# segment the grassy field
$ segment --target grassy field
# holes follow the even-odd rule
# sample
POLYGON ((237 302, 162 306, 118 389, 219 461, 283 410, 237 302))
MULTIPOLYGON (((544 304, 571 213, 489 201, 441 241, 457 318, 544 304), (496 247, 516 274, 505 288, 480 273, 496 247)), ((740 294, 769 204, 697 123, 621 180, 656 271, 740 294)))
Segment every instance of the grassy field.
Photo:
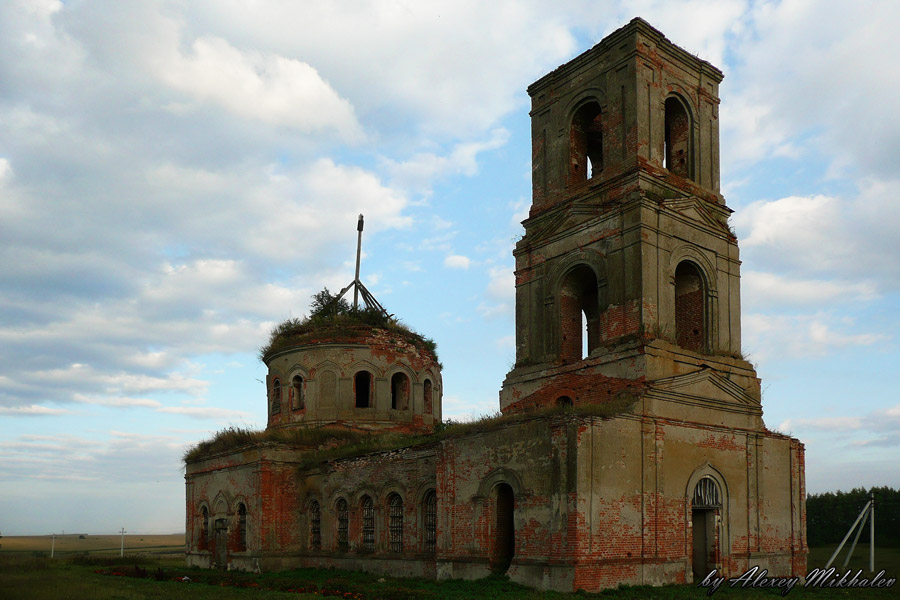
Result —
MULTIPOLYGON (((54 554, 62 556, 77 553, 89 553, 120 554, 121 535, 103 535, 67 534, 55 536, 55 543, 50 535, 40 536, 6 536, 0 539, 0 553, 11 552, 51 552, 51 544, 55 546, 54 554)), ((185 534, 159 535, 131 535, 125 534, 125 554, 143 553, 152 554, 184 554, 185 534)))
MULTIPOLYGON (((33 600, 53 599, 64 600, 98 599, 102 600, 187 599, 308 599, 328 597, 363 600, 456 600, 486 598, 526 600, 571 600, 586 598, 635 600, 649 598, 678 600, 707 598, 706 591, 695 586, 627 587, 595 594, 542 592, 514 584, 500 576, 477 581, 435 581, 416 579, 385 578, 366 573, 308 569, 259 574, 188 569, 181 557, 145 554, 120 557, 110 554, 98 539, 95 550, 87 554, 72 554, 51 560, 46 552, 31 550, 7 551, 5 537, 0 552, 0 599, 33 600)), ((804 589, 798 585, 789 594, 790 598, 806 599, 865 598, 884 599, 900 597, 900 587, 883 590, 850 590, 804 589)), ((715 598, 781 598, 779 590, 733 590, 726 585, 717 590, 715 598)), ((897 577, 900 564, 900 550, 877 548, 876 553, 884 563, 889 576, 897 577)), ((833 548, 813 549, 810 565, 824 564, 833 548)), ((144 548, 152 549, 151 540, 157 536, 135 536, 136 545, 144 538, 144 548)), ((96 536, 108 541, 116 536, 96 536)), ((171 542, 171 536, 162 536, 171 542)))
MULTIPOLYGON (((883 569, 891 577, 900 579, 900 548, 875 547, 875 573, 883 569)), ((815 548, 811 548, 808 560, 808 570, 817 567, 824 567, 833 552, 837 548, 837 544, 815 548)), ((869 565, 869 545, 862 546, 860 543, 856 548, 846 569, 862 569, 867 573, 869 565)), ((843 564, 850 546, 849 542, 835 559, 832 566, 843 572, 843 564)), ((897 586, 898 598, 900 598, 900 582, 897 586)))

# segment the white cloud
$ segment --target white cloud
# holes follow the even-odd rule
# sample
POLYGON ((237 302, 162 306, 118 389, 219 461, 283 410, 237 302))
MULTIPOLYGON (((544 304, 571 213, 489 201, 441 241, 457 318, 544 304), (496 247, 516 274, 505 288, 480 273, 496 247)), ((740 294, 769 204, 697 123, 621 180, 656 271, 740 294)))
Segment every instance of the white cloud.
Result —
MULTIPOLYGON (((448 176, 461 174, 468 176, 475 175, 478 170, 477 155, 501 147, 509 140, 509 132, 501 127, 490 132, 490 136, 487 140, 476 142, 468 142, 457 144, 447 156, 440 156, 430 152, 417 154, 403 161, 395 161, 387 158, 383 159, 386 168, 391 177, 392 184, 401 188, 428 195, 435 180, 448 176)), ((443 226, 442 219, 436 223, 443 226)))
POLYGON ((769 156, 816 152, 836 165, 883 177, 894 177, 900 160, 895 150, 900 144, 900 115, 890 107, 900 91, 900 77, 893 65, 893 57, 900 54, 900 41, 895 34, 895 24, 900 21, 900 4, 874 0, 864 0, 854 3, 829 3, 826 8, 819 3, 806 0, 785 0, 780 2, 762 2, 751 5, 747 28, 736 32, 735 49, 742 61, 741 68, 734 71, 735 82, 725 87, 722 116, 725 139, 722 146, 726 160, 759 160, 769 156))
MULTIPOLYGON (((826 434, 827 439, 840 440, 834 443, 856 447, 900 447, 900 404, 884 409, 880 409, 861 414, 830 417, 792 418, 785 421, 778 426, 779 431, 797 434, 826 434)), ((828 446, 833 449, 833 445, 828 446)))
POLYGON ((763 363, 781 358, 814 358, 823 356, 835 350, 859 346, 871 346, 887 339, 885 335, 878 333, 846 333, 842 330, 853 329, 853 321, 846 319, 838 319, 826 312, 799 315, 746 313, 742 316, 743 348, 756 362, 763 363))
POLYGON ((402 214, 408 202, 405 196, 392 188, 384 186, 376 175, 362 168, 337 164, 330 159, 319 159, 295 173, 274 175, 263 186, 251 192, 251 208, 255 223, 247 233, 247 246, 256 253, 273 259, 300 258, 316 255, 316 249, 341 239, 348 248, 355 240, 353 235, 358 214, 365 214, 367 235, 389 228, 405 228, 412 224, 411 218, 402 214))
POLYGON ((727 37, 739 31, 741 26, 741 18, 749 6, 746 0, 689 0, 685 2, 673 2, 665 0, 636 0, 628 3, 620 12, 621 21, 624 22, 636 15, 641 16, 656 28, 662 31, 673 42, 688 51, 720 67, 724 64, 727 37))
POLYGON ((513 315, 515 304, 515 278, 511 267, 501 266, 493 266, 488 269, 489 281, 485 291, 486 300, 477 305, 477 311, 487 318, 513 315))
POLYGON ((521 198, 518 200, 510 204, 510 208, 514 211, 511 217, 511 226, 522 235, 524 235, 524 231, 521 223, 528 218, 531 206, 531 199, 521 198))
MULTIPOLYGON (((420 131, 461 140, 492 126, 499 117, 522 104, 520 93, 531 79, 573 55, 576 43, 559 11, 538 2, 501 2, 483 3, 472 0, 398 4, 368 0, 349 6, 315 3, 258 2, 251 16, 241 2, 217 2, 213 5, 189 9, 193 28, 199 31, 213 30, 227 39, 251 39, 262 48, 277 48, 280 54, 304 60, 328 76, 328 80, 352 102, 362 120, 392 134, 420 131)), ((578 20, 581 24, 611 19, 604 11, 583 11, 578 20)))
POLYGON ((878 297, 874 284, 847 282, 832 280, 809 280, 772 273, 744 270, 741 275, 742 308, 752 312, 763 308, 797 306, 822 306, 831 302, 870 301, 878 297))
POLYGON ((444 266, 453 269, 461 269, 465 270, 469 268, 471 261, 468 257, 461 255, 448 255, 444 260, 444 266))
POLYGON ((816 430, 842 432, 861 429, 863 425, 863 419, 860 417, 843 416, 845 417, 830 417, 789 419, 780 424, 777 429, 783 432, 791 432, 795 430, 816 430))
POLYGON ((200 102, 218 105, 242 117, 260 120, 278 126, 294 127, 305 132, 336 131, 345 141, 358 141, 362 139, 362 132, 349 102, 339 96, 312 66, 298 60, 256 51, 242 52, 223 39, 213 36, 205 36, 193 41, 191 55, 184 56, 177 52, 154 61, 156 75, 169 86, 186 93, 200 102))
POLYGON ((0 414, 11 416, 55 416, 72 413, 72 411, 31 404, 33 405, 13 406, 0 406, 0 414))
POLYGON ((515 350, 515 336, 504 336, 496 340, 495 341, 495 345, 499 348, 505 350, 515 350))
MULTIPOLYGON (((771 271, 795 279, 801 287, 813 280, 832 281, 844 287, 846 295, 870 298, 877 293, 900 288, 900 262, 884 259, 900 252, 900 239, 895 233, 900 220, 900 210, 897 180, 868 180, 861 180, 858 192, 845 197, 820 195, 786 197, 771 201, 763 200, 751 203, 734 214, 733 222, 740 239, 745 261, 752 261, 757 270, 771 271)), ((818 291, 827 291, 821 285, 818 291)))
POLYGON ((179 407, 161 407, 157 409, 157 412, 184 415, 192 418, 214 420, 222 422, 247 422, 251 420, 253 416, 249 412, 208 406, 196 407, 190 407, 183 406, 179 407))
POLYGON ((486 292, 489 298, 509 302, 514 301, 515 295, 515 276, 512 268, 507 266, 493 266, 488 271, 489 277, 489 281, 486 292))

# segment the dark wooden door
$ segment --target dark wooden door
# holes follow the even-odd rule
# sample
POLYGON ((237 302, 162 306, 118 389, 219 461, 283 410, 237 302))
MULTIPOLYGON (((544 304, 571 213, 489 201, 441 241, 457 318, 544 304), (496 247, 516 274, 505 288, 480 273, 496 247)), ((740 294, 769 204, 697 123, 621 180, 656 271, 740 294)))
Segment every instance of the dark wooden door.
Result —
POLYGON ((514 494, 512 489, 508 484, 502 483, 497 486, 495 536, 491 566, 493 571, 503 574, 507 571, 515 552, 514 502, 514 494))
POLYGON ((696 581, 701 580, 709 573, 709 565, 708 561, 709 551, 709 538, 707 528, 707 513, 710 511, 702 510, 692 510, 692 517, 693 541, 693 551, 692 555, 693 563, 693 573, 696 581))

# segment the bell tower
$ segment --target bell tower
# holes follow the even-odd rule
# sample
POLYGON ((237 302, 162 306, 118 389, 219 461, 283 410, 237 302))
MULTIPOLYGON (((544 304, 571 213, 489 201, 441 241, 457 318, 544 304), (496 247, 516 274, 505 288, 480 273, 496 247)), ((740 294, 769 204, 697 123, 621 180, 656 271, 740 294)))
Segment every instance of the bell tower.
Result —
POLYGON ((729 211, 719 190, 718 86, 724 75, 714 66, 681 49, 639 17, 592 48, 530 85, 532 132, 533 201, 523 236, 516 246, 516 363, 501 389, 501 409, 505 414, 560 404, 601 404, 624 395, 641 399, 640 409, 645 415, 683 417, 687 403, 691 421, 755 428, 762 428, 758 378, 752 366, 741 355, 738 245, 728 223, 729 211))

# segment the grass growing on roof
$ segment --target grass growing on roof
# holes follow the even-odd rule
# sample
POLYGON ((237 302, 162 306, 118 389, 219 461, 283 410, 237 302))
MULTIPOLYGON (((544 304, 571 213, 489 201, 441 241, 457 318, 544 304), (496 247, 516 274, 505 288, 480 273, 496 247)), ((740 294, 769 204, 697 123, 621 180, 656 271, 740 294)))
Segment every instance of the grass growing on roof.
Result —
POLYGON ((375 308, 353 308, 345 298, 339 298, 325 288, 314 295, 310 307, 310 314, 303 318, 292 318, 284 321, 273 328, 268 341, 260 350, 259 355, 260 360, 265 361, 271 354, 294 345, 311 342, 330 337, 351 338, 364 338, 372 328, 379 328, 395 334, 419 348, 428 352, 437 360, 437 345, 432 339, 424 337, 397 319, 375 308))
POLYGON ((212 455, 262 443, 279 443, 312 451, 300 459, 301 466, 311 466, 326 461, 335 460, 373 453, 436 443, 444 439, 494 431, 519 422, 558 415, 569 414, 583 416, 610 417, 626 412, 634 404, 635 396, 621 395, 610 401, 594 405, 557 406, 520 414, 504 415, 497 413, 466 422, 447 421, 438 425, 432 434, 405 434, 386 432, 364 432, 333 427, 302 427, 279 429, 255 430, 232 426, 219 431, 211 439, 200 442, 187 450, 182 458, 186 462, 192 462, 212 455))

